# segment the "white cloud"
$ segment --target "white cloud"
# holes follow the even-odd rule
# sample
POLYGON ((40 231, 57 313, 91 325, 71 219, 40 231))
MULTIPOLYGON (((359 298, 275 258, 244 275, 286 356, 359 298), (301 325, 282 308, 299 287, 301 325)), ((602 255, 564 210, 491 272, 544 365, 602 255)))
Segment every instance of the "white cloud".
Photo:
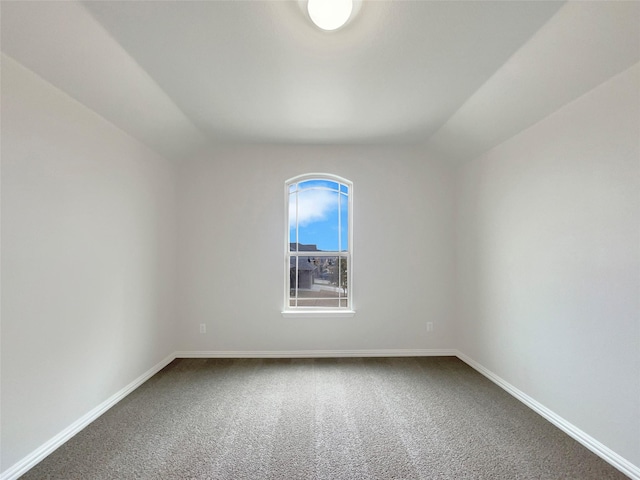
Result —
MULTIPOLYGON (((298 226, 305 226, 312 222, 325 220, 330 213, 338 209, 337 197, 337 193, 321 189, 312 189, 299 192, 297 196, 298 204, 298 226)), ((296 195, 290 195, 289 210, 289 219, 290 227, 294 227, 296 223, 296 195)))

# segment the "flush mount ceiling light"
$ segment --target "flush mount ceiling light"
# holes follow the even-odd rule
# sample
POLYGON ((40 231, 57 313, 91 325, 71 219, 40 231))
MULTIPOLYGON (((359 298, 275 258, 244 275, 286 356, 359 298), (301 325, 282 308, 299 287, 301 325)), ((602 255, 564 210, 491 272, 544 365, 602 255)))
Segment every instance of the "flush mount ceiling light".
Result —
POLYGON ((323 30, 330 31, 335 30, 343 26, 351 17, 354 10, 353 0, 308 0, 307 4, 307 8, 309 16, 316 26, 323 30))

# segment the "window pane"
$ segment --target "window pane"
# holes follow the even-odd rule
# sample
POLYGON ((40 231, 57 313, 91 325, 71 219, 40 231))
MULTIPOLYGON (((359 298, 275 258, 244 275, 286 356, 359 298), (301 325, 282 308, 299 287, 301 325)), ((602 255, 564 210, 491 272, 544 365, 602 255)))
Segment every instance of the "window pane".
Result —
POLYGON ((314 280, 318 275, 318 267, 311 257, 297 257, 293 256, 290 261, 290 294, 292 298, 296 296, 296 288, 298 296, 303 296, 305 292, 309 292, 313 290, 314 280))
POLYGON ((348 198, 345 194, 340 194, 340 251, 349 251, 349 245, 348 241, 349 237, 349 220, 348 216, 349 212, 348 203, 348 198))
POLYGON ((301 256, 292 256, 290 263, 290 298, 303 300, 307 303, 318 300, 335 299, 335 306, 338 306, 337 299, 346 297, 348 281, 347 258, 334 256, 330 257, 301 256))
POLYGON ((290 211, 297 205, 298 242, 307 245, 315 245, 318 250, 325 251, 338 251, 338 225, 339 193, 325 189, 312 189, 298 192, 297 199, 290 203, 290 211))
POLYGON ((289 193, 289 206, 288 210, 289 230, 289 235, 290 251, 296 251, 296 248, 295 248, 297 240, 296 235, 296 218, 297 192, 289 193))
POLYGON ((315 188, 321 188, 333 190, 338 192, 338 183, 326 180, 308 180, 310 181, 300 182, 298 185, 299 190, 315 188))
POLYGON ((338 274, 337 284, 339 293, 341 297, 346 297, 348 292, 347 291, 349 282, 348 281, 348 264, 347 257, 340 257, 338 260, 338 264, 337 268, 338 274))
POLYGON ((289 282, 290 294, 290 298, 294 298, 296 295, 296 289, 297 285, 295 280, 297 276, 296 274, 297 270, 297 258, 293 256, 290 259, 290 275, 289 282))

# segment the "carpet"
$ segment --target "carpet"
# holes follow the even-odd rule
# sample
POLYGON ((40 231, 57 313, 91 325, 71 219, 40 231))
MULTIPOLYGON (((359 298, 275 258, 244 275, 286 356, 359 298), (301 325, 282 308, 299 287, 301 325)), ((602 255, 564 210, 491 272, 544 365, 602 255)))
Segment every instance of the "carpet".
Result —
POLYGON ((404 358, 270 359, 177 359, 21 477, 26 480, 35 479, 95 480, 102 479, 280 479, 285 480, 412 479, 623 479, 627 477, 454 356, 404 358))

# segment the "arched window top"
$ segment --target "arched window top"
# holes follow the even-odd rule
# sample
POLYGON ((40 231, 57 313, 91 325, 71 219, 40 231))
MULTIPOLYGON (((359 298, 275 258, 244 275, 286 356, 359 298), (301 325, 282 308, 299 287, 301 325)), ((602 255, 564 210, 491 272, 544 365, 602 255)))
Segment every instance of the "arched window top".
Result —
POLYGON ((332 174, 311 173, 294 177, 285 182, 286 236, 285 246, 286 252, 285 277, 285 311, 325 313, 348 311, 352 311, 352 211, 353 183, 346 179, 332 174))
POLYGON ((310 180, 325 180, 329 182, 333 182, 340 183, 346 186, 351 186, 352 182, 342 177, 333 174, 323 173, 307 173, 309 174, 304 174, 288 179, 285 184, 289 185, 304 182, 310 180))

